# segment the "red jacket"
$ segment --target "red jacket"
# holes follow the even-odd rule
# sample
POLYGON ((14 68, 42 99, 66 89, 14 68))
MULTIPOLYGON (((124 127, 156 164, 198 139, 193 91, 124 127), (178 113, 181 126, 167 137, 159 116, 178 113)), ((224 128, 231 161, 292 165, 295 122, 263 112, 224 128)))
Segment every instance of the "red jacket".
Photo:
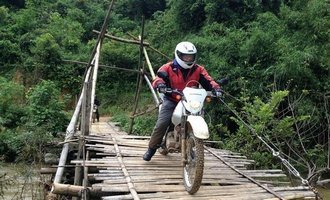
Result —
MULTIPOLYGON (((157 76, 152 84, 155 89, 159 83, 164 83, 168 87, 182 91, 186 86, 197 86, 197 83, 193 81, 197 81, 208 91, 220 88, 219 84, 217 84, 207 72, 204 67, 196 64, 190 69, 184 69, 179 66, 176 62, 169 62, 160 67, 157 72, 157 76)), ((173 100, 178 101, 174 97, 168 96, 173 100)))

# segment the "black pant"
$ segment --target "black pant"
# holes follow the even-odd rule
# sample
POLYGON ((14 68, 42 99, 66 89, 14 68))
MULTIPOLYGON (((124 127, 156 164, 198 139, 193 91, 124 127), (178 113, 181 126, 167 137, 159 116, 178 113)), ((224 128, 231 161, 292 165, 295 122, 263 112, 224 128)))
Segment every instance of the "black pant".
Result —
POLYGON ((171 118, 174 110, 177 104, 178 103, 170 100, 165 97, 160 111, 158 115, 158 118, 151 137, 149 143, 149 148, 153 148, 154 149, 156 148, 161 144, 163 136, 164 136, 168 126, 171 124, 171 118))

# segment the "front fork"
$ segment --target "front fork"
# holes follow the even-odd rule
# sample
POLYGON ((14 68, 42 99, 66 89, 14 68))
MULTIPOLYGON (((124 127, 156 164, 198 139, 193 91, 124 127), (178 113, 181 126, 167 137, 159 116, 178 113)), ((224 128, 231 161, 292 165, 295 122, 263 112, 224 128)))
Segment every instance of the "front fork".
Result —
POLYGON ((181 130, 184 130, 182 131, 181 132, 181 155, 182 167, 183 167, 187 164, 187 160, 186 145, 187 147, 186 140, 187 136, 186 123, 186 118, 187 120, 186 116, 184 120, 181 121, 184 122, 180 125, 182 125, 181 130))

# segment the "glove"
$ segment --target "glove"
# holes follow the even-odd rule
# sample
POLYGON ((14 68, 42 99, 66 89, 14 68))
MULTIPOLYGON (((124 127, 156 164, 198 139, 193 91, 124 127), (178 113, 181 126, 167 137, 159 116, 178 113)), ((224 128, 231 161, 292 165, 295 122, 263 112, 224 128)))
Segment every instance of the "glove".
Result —
POLYGON ((166 91, 167 86, 163 83, 159 83, 157 86, 157 88, 158 92, 163 93, 167 92, 166 91))
POLYGON ((219 88, 213 88, 212 90, 212 94, 217 97, 222 97, 223 95, 223 90, 219 88))

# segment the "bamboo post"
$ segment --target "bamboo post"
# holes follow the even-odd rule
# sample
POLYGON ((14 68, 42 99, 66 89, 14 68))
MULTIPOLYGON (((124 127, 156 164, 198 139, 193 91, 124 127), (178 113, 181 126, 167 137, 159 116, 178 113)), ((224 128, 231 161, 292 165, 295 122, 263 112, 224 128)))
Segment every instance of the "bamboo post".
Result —
MULTIPOLYGON (((87 122, 87 110, 89 87, 89 83, 87 82, 84 83, 84 88, 86 88, 87 89, 82 92, 84 92, 83 95, 82 107, 81 120, 82 127, 81 128, 81 132, 83 136, 87 134, 89 128, 89 124, 85 123, 87 122)), ((79 142, 80 144, 80 141, 79 142)))
POLYGON ((90 108, 89 119, 89 124, 91 124, 92 118, 92 111, 94 104, 95 97, 96 85, 98 71, 99 65, 99 61, 101 45, 101 42, 99 42, 95 56, 95 59, 93 69, 93 76, 91 76, 92 80, 91 79, 92 84, 91 91, 91 95, 89 99, 90 99, 90 105, 89 103, 91 110, 90 108))
MULTIPOLYGON (((146 77, 148 76, 143 77, 145 78, 152 93, 157 106, 158 106, 162 103, 158 100, 161 99, 163 99, 163 94, 161 94, 157 91, 156 93, 155 91, 151 85, 151 84, 148 78, 146 77)), ((146 48, 143 45, 143 52, 146 59, 146 61, 153 81, 156 77, 156 75, 155 74, 149 58, 146 48)), ((141 38, 139 35, 139 40, 141 40, 141 38)))
MULTIPOLYGON (((83 91, 82 112, 81 116, 82 130, 81 128, 82 135, 85 135, 87 130, 89 129, 87 122, 86 124, 87 118, 86 112, 87 106, 87 101, 88 97, 87 96, 89 88, 89 83, 87 82, 84 83, 84 88, 86 88, 87 89, 83 91)), ((81 186, 82 184, 82 167, 80 164, 76 164, 75 170, 74 181, 74 185, 78 185, 81 186)), ((79 160, 81 159, 81 154, 85 152, 82 152, 83 146, 83 140, 82 136, 79 140, 78 150, 76 159, 79 160)))
POLYGON ((88 185, 88 167, 86 165, 85 161, 89 159, 89 151, 86 151, 85 147, 85 146, 84 144, 83 150, 84 154, 83 155, 83 164, 84 172, 83 187, 84 187, 83 194, 83 200, 88 200, 89 198, 89 191, 87 187, 88 185), (86 155, 85 153, 86 152, 86 155))
POLYGON ((144 79, 145 79, 149 88, 152 93, 154 100, 156 104, 156 106, 159 106, 160 102, 158 96, 159 94, 154 90, 150 81, 146 75, 144 75, 144 79))
MULTIPOLYGON (((133 110, 133 112, 132 116, 134 116, 136 112, 138 104, 139 96, 142 85, 143 78, 143 74, 142 73, 138 75, 137 84, 137 89, 135 95, 135 102, 133 110)), ((144 65, 142 64, 143 56, 143 45, 144 27, 144 16, 142 16, 142 26, 141 35, 140 46, 140 50, 139 65, 138 66, 140 70, 142 67, 142 71, 144 71, 144 65)), ((134 117, 131 117, 131 121, 128 133, 131 135, 134 122, 134 117)))
MULTIPOLYGON (((75 168, 74 181, 74 185, 77 186, 81 186, 82 184, 82 166, 80 164, 76 164, 75 168)), ((81 137, 81 141, 80 139, 78 149, 77 156, 77 160, 80 160, 82 152, 83 140, 81 137)))
MULTIPOLYGON (((68 151, 69 151, 70 143, 67 143, 66 141, 70 141, 75 131, 75 126, 77 123, 79 115, 81 108, 82 101, 83 97, 84 90, 87 88, 83 87, 82 92, 81 94, 78 102, 73 115, 67 128, 66 132, 65 143, 64 143, 60 158, 57 170, 55 175, 54 182, 55 183, 60 183, 64 171, 64 167, 66 163, 68 151)), ((89 75, 91 70, 89 68, 86 74, 85 80, 88 80, 89 75)))
MULTIPOLYGON (((149 70, 152 78, 153 81, 156 77, 152 66, 148 55, 145 47, 143 47, 143 51, 147 64, 149 70)), ((139 37, 140 39, 141 41, 141 37, 139 37)))
MULTIPOLYGON (((81 132, 83 136, 88 136, 90 132, 91 124, 91 117, 92 111, 91 100, 91 96, 92 90, 91 92, 92 86, 92 85, 91 81, 89 81, 87 84, 86 96, 85 109, 86 109, 84 114, 85 116, 85 122, 82 124, 85 126, 85 130, 81 132)), ((91 80, 92 79, 90 76, 90 80, 91 80)))

